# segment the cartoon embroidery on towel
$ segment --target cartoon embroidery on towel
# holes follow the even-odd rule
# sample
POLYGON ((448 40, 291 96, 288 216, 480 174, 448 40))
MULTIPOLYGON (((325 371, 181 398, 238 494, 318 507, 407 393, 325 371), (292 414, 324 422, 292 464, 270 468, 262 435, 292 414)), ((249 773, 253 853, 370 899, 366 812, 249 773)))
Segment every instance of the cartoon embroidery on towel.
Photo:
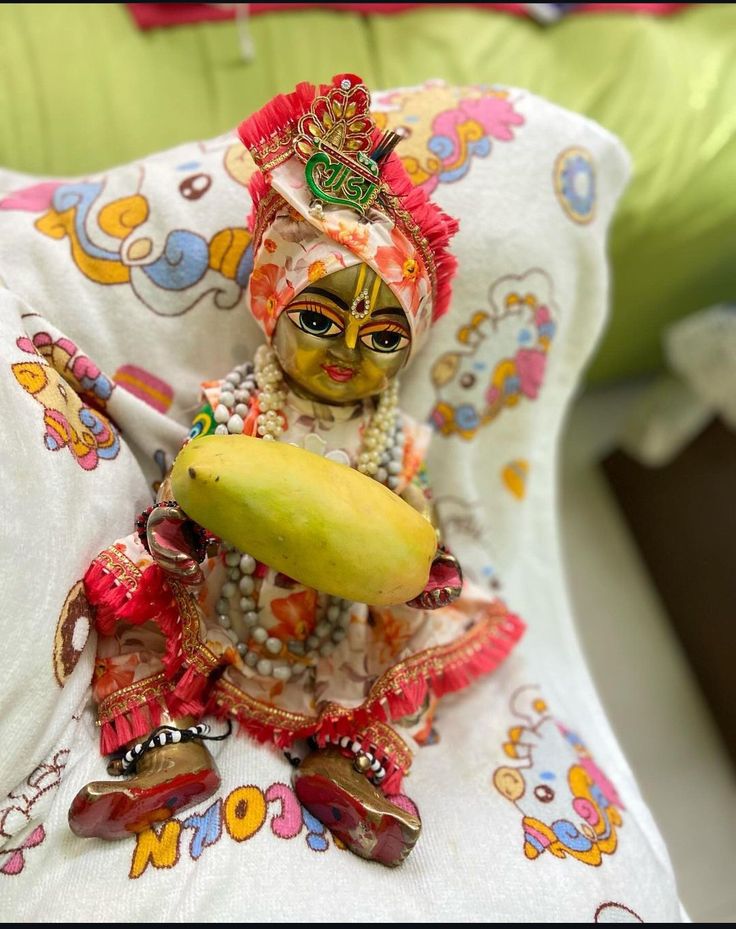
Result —
POLYGON ((593 922, 598 923, 642 923, 645 921, 634 910, 629 907, 622 904, 610 901, 603 903, 596 909, 593 922))
MULTIPOLYGON (((38 765, 25 780, 8 794, 7 800, 0 809, 0 844, 7 842, 19 835, 36 819, 43 814, 43 810, 39 810, 37 805, 59 787, 70 753, 68 748, 56 750, 52 758, 38 765)), ((22 841, 11 846, 5 845, 0 849, 0 874, 8 876, 16 876, 22 872, 26 864, 25 854, 42 843, 46 836, 44 825, 37 825, 22 841)))
POLYGON ((152 482, 152 487, 153 493, 157 495, 172 463, 170 456, 164 449, 157 449, 153 454, 153 459, 158 470, 160 476, 152 482))
POLYGON ((0 865, 0 874, 7 876, 18 876, 24 869, 26 864, 25 853, 41 844, 46 836, 44 825, 39 825, 25 838, 21 844, 16 846, 0 849, 0 859, 4 859, 0 865))
POLYGON ((145 369, 131 364, 126 364, 117 368, 113 376, 113 381, 126 391, 132 394, 160 413, 166 413, 173 401, 174 391, 169 384, 145 369))
POLYGON ((558 310, 553 295, 553 283, 549 273, 535 267, 521 275, 506 275, 491 285, 489 293, 490 313, 479 309, 455 334, 461 348, 441 354, 431 368, 431 379, 438 399, 428 419, 433 427, 444 437, 457 435, 466 440, 473 440, 478 430, 494 421, 503 411, 537 399, 544 382, 547 358, 557 327, 558 310))
POLYGON ((524 722, 510 728, 503 751, 518 764, 500 767, 493 773, 493 784, 500 793, 516 805, 522 816, 524 855, 532 861, 546 852, 558 858, 572 857, 588 865, 602 865, 604 855, 613 855, 617 847, 617 828, 622 825, 621 809, 623 805, 614 787, 596 764, 580 738, 551 716, 545 701, 538 697, 536 687, 529 686, 518 689, 511 698, 511 711, 524 722))
POLYGON ((89 636, 93 621, 94 612, 85 595, 83 582, 81 578, 69 590, 58 619, 54 643, 53 660, 54 674, 59 686, 63 687, 76 666, 89 636))
POLYGON ((413 184, 420 186, 430 195, 439 184, 452 183, 462 180, 470 170, 474 158, 486 158, 491 154, 493 142, 510 142, 514 140, 514 129, 524 125, 526 119, 515 109, 508 90, 485 87, 451 87, 440 81, 431 81, 418 88, 375 95, 373 101, 375 122, 383 129, 401 130, 407 136, 402 146, 401 159, 413 184))
POLYGON ((21 338, 17 340, 18 347, 30 354, 39 353, 68 382, 83 401, 103 412, 112 395, 114 387, 110 380, 91 359, 82 353, 73 341, 63 336, 60 332, 45 324, 48 329, 35 332, 31 338, 21 338))
POLYGON ((490 526, 477 515, 482 512, 482 502, 477 499, 470 499, 454 494, 439 494, 433 498, 436 511, 445 536, 458 548, 461 541, 467 560, 464 570, 466 577, 497 595, 502 589, 503 585, 496 564, 494 533, 490 526))
POLYGON ((17 347, 40 360, 11 364, 11 370, 19 385, 40 403, 44 410, 43 420, 44 428, 43 440, 47 449, 54 452, 67 447, 78 464, 85 470, 94 470, 100 461, 115 459, 120 452, 120 441, 117 430, 103 412, 114 386, 86 356, 78 352, 77 346, 70 340, 62 337, 54 339, 49 332, 37 332, 32 339, 24 336, 17 339, 17 347))
MULTIPOLYGON (((339 850, 345 850, 345 845, 329 833, 325 826, 301 805, 294 790, 284 783, 276 782, 263 789, 252 784, 239 786, 201 810, 191 811, 138 833, 135 838, 129 874, 130 879, 138 879, 149 867, 157 870, 172 869, 182 860, 182 849, 195 862, 225 835, 238 844, 247 843, 258 835, 257 842, 262 843, 269 830, 263 828, 268 821, 271 834, 279 840, 293 840, 301 835, 309 851, 321 853, 328 851, 332 844, 339 850)), ((401 793, 391 796, 395 803, 416 816, 416 807, 410 799, 401 793)))
POLYGON ((523 500, 526 495, 526 488, 529 469, 529 462, 525 459, 516 459, 509 462, 502 468, 501 473, 502 482, 511 495, 518 500, 523 500))
POLYGON ((129 879, 137 879, 150 867, 160 870, 173 868, 181 859, 182 848, 187 850, 192 861, 197 862, 206 850, 220 841, 225 833, 238 844, 252 840, 269 820, 271 834, 279 839, 294 839, 303 833, 307 848, 314 852, 325 852, 331 846, 325 826, 302 807, 294 791, 285 784, 276 782, 264 790, 254 785, 243 785, 232 790, 223 798, 218 798, 201 811, 191 811, 185 816, 172 818, 157 827, 151 827, 137 834, 129 872, 129 879))
POLYGON ((592 221, 595 215, 596 193, 595 163, 593 157, 587 150, 574 145, 562 151, 556 159, 553 174, 554 187, 557 198, 565 213, 570 219, 579 224, 586 224, 592 221))
POLYGON ((207 295, 218 309, 229 310, 239 304, 252 266, 251 235, 243 226, 242 188, 247 181, 249 168, 242 156, 242 148, 229 138, 191 146, 191 156, 175 166, 153 158, 134 169, 116 172, 93 180, 44 182, 12 193, 0 201, 0 209, 43 213, 35 222, 36 230, 51 239, 68 240, 71 256, 78 270, 89 280, 102 285, 129 285, 139 300, 157 315, 176 316, 188 312, 207 295), (218 211, 208 207, 208 192, 231 184, 233 197, 223 196, 218 211), (232 225, 223 226, 222 203, 232 202, 232 225), (162 221, 163 214, 176 217, 177 229, 162 221))

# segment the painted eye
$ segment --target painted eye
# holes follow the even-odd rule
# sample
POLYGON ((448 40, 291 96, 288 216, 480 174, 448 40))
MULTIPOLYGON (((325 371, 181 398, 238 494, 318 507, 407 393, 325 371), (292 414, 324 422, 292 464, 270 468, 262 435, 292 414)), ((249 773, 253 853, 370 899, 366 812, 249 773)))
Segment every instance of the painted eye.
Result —
POLYGON ((367 347, 374 351, 384 353, 392 353, 403 349, 409 342, 409 338, 401 332, 395 330, 385 329, 368 333, 360 339, 367 347))
POLYGON ((476 376, 469 372, 462 375, 459 382, 463 388, 471 388, 476 382, 476 376))
POLYGON ((542 803, 550 803, 554 798, 555 794, 552 788, 545 784, 542 784, 535 787, 534 792, 535 797, 542 803))
POLYGON ((303 310, 289 313, 290 319, 301 329, 305 332, 320 337, 332 337, 338 335, 341 331, 340 327, 335 324, 334 321, 327 316, 320 313, 308 310, 303 310))

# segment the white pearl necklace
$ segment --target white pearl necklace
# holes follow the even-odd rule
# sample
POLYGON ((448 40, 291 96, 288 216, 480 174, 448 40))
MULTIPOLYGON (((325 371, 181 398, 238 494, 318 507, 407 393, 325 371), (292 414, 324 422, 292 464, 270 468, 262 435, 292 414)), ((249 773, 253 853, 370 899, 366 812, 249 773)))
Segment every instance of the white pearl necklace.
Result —
POLYGON ((403 461, 405 436, 399 422, 397 405, 398 393, 398 384, 394 381, 380 397, 377 408, 364 434, 363 447, 357 458, 357 469, 393 489, 398 486, 403 461))
MULTIPOLYGON (((223 543, 227 575, 216 604, 217 620, 236 646, 246 665, 262 676, 270 676, 285 682, 316 665, 320 657, 327 657, 346 636, 353 604, 348 600, 322 593, 318 594, 317 621, 313 632, 304 640, 281 641, 260 624, 257 603, 260 584, 254 576, 256 561, 250 554, 240 551, 229 543, 223 543)), ((259 413, 256 423, 258 435, 265 440, 276 441, 284 432, 284 417, 280 411, 286 401, 282 372, 275 353, 265 344, 256 351, 255 365, 248 363, 236 367, 225 377, 219 402, 215 408, 216 434, 242 434, 249 403, 257 393, 259 413)), ((377 408, 364 433, 363 444, 357 460, 357 469, 393 489, 398 486, 404 451, 404 433, 400 426, 397 407, 398 387, 395 381, 380 397, 377 408)))
POLYGON ((221 435, 234 434, 242 434, 244 425, 244 418, 248 412, 248 405, 251 399, 256 392, 256 382, 253 363, 247 363, 235 367, 224 379, 219 401, 213 412, 216 424, 215 434, 221 435))

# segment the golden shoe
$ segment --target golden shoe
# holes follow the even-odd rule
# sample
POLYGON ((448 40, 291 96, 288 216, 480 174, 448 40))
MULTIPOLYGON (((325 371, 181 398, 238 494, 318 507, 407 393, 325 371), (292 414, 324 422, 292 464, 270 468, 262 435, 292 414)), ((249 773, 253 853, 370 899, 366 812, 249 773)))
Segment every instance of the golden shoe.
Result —
POLYGON ((310 754, 293 773, 292 779, 295 791, 301 803, 356 855, 392 867, 399 865, 408 855, 418 840, 421 830, 421 820, 394 804, 355 767, 353 760, 335 749, 323 749, 310 754))
POLYGON ((97 837, 110 840, 123 838, 145 830, 153 823, 168 819, 181 810, 186 809, 210 797, 220 787, 220 777, 210 753, 201 743, 193 741, 159 746, 146 751, 139 760, 136 773, 127 779, 92 782, 81 789, 72 802, 68 816, 70 829, 79 837, 97 837))

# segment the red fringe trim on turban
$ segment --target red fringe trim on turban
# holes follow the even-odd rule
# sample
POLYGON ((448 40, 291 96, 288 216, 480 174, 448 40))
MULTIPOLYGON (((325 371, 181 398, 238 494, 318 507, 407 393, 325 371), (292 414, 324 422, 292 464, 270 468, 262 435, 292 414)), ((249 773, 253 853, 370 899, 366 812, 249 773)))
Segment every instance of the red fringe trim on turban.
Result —
MULTIPOLYGON (((263 166, 273 162, 280 162, 291 156, 299 119, 309 111, 316 97, 323 96, 347 78, 353 84, 364 82, 353 74, 339 74, 334 77, 331 84, 315 85, 305 82, 299 83, 293 92, 276 96, 258 111, 243 121, 238 128, 239 136, 254 158, 259 169, 248 184, 253 203, 253 209, 248 221, 249 230, 254 231, 259 206, 269 187, 267 169, 263 166)), ((410 240, 416 240, 416 230, 424 238, 434 259, 433 322, 448 312, 451 295, 451 282, 457 270, 457 260, 448 250, 450 239, 458 230, 458 221, 447 214, 419 188, 414 186, 398 155, 393 152, 380 162, 381 178, 415 225, 415 230, 399 215, 392 215, 393 219, 410 240)), ((376 126, 374 133, 376 144, 382 133, 376 126)))

